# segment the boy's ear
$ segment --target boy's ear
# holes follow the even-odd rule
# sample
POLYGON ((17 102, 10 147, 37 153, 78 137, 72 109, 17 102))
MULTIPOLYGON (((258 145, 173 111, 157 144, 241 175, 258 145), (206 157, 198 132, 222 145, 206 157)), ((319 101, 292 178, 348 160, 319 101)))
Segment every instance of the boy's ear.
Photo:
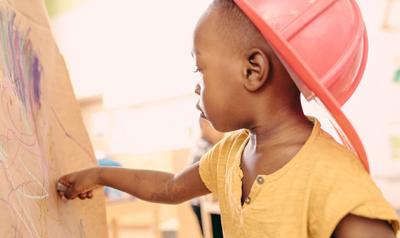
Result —
POLYGON ((253 48, 247 52, 245 62, 244 72, 245 78, 244 85, 247 90, 252 91, 256 91, 262 87, 267 81, 270 70, 270 64, 268 56, 261 50, 257 48, 253 48))

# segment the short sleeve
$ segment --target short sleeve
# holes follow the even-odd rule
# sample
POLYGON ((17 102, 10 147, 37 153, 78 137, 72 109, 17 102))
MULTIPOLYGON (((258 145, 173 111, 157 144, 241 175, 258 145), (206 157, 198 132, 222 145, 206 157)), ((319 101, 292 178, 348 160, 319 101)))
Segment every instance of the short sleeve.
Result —
POLYGON ((399 229, 399 220, 394 209, 390 205, 384 198, 381 192, 372 180, 368 173, 364 170, 357 158, 335 158, 341 162, 329 165, 328 163, 318 170, 323 171, 324 175, 314 181, 310 204, 309 224, 311 237, 319 238, 324 237, 329 238, 335 229, 337 225, 347 214, 351 214, 372 219, 384 220, 389 222, 396 233, 399 229))
POLYGON ((209 191, 216 195, 217 193, 217 172, 218 158, 217 154, 218 146, 215 146, 205 154, 204 154, 200 160, 199 165, 199 172, 201 179, 206 187, 207 187, 209 191))

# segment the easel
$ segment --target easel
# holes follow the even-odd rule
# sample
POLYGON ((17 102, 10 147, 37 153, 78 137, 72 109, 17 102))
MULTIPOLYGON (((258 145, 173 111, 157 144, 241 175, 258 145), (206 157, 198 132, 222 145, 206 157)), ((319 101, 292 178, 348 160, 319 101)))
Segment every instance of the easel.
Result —
POLYGON ((107 216, 107 222, 111 231, 112 238, 119 238, 119 230, 122 228, 134 229, 137 228, 151 228, 153 231, 153 238, 161 238, 161 234, 159 216, 159 204, 152 203, 146 202, 138 199, 136 200, 123 200, 119 201, 111 202, 106 206, 107 216), (119 223, 119 218, 128 215, 144 213, 148 213, 150 212, 152 216, 152 222, 146 226, 140 225, 142 226, 132 225, 126 226, 122 226, 119 223))

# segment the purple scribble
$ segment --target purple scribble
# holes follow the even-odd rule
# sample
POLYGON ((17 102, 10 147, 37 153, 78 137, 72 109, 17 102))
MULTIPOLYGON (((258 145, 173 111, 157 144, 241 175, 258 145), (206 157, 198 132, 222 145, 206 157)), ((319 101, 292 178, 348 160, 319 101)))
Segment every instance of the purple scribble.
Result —
POLYGON ((33 74, 33 94, 34 100, 40 107, 40 103, 41 87, 40 89, 41 77, 40 64, 39 59, 35 56, 33 59, 32 76, 33 74))
POLYGON ((5 78, 10 84, 27 111, 31 113, 41 108, 41 86, 42 68, 39 59, 32 46, 30 38, 30 28, 23 31, 18 30, 16 23, 16 13, 4 11, 0 8, 0 53, 2 57, 0 66, 5 78))

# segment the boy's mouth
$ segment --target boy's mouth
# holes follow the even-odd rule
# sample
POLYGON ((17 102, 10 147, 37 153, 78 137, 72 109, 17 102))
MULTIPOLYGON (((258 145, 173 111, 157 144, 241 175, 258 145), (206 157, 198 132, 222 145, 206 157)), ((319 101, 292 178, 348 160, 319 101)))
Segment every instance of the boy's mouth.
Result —
POLYGON ((204 113, 202 109, 199 104, 198 102, 196 105, 196 107, 200 112, 201 113, 200 116, 201 117, 205 119, 206 118, 204 113))

